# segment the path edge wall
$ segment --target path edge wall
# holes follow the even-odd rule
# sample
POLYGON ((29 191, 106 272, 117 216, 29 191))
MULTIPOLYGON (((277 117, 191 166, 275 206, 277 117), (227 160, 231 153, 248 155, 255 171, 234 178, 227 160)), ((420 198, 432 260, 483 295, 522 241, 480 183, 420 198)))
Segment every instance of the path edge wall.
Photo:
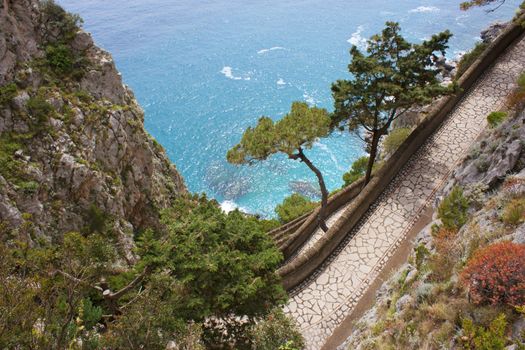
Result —
MULTIPOLYGON (((474 84, 484 73, 525 31, 525 27, 521 24, 525 19, 525 14, 521 14, 487 48, 460 78, 458 82, 460 90, 457 94, 446 97, 437 102, 422 122, 416 128, 405 141, 381 168, 374 177, 360 193, 356 195, 353 201, 336 222, 313 246, 281 267, 277 272, 282 279, 283 286, 289 291, 311 276, 334 251, 356 225, 371 206, 379 197, 402 168, 407 164, 409 160, 429 138, 433 134, 437 131, 452 110, 463 98, 474 84)), ((315 221, 315 215, 311 215, 297 231, 301 230, 310 221, 315 221)), ((289 249, 295 246, 292 241, 289 249)), ((299 232, 296 236, 305 233, 299 232)))

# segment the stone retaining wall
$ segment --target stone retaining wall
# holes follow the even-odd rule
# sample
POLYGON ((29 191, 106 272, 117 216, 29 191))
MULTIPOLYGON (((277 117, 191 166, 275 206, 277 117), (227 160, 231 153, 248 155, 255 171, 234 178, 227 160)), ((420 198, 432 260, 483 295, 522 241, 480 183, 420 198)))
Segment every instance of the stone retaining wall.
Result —
MULTIPOLYGON (((458 82, 461 91, 455 95, 444 98, 437 102, 430 112, 373 178, 362 191, 358 193, 336 222, 314 245, 299 256, 282 266, 277 272, 281 276, 284 287, 288 290, 292 289, 312 274, 333 252, 376 200, 400 170, 424 143, 439 127, 447 117, 449 113, 465 95, 469 89, 494 61, 525 32, 525 28, 519 23, 525 20, 525 15, 521 15, 519 19, 513 23, 494 41, 460 78, 458 82)), ((315 222, 315 215, 311 215, 293 236, 297 237, 287 245, 285 255, 294 251, 308 239, 304 233, 310 229, 301 231, 301 228, 310 228, 311 222, 315 222)), ((333 213, 333 209, 327 212, 333 213)))

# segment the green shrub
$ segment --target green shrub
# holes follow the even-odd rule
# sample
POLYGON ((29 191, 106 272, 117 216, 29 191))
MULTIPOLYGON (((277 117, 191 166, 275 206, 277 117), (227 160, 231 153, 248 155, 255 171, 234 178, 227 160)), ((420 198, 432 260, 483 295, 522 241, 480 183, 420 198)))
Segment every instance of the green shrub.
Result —
POLYGON ((494 128, 507 118, 507 114, 506 112, 498 111, 499 112, 494 112, 490 113, 487 117, 487 121, 488 121, 490 127, 494 128))
POLYGON ((446 229, 458 229, 466 223, 467 219, 467 212, 469 205, 469 201, 463 194, 462 188, 456 186, 452 190, 450 194, 441 202, 438 208, 438 215, 446 229))
POLYGON ((462 330, 463 336, 461 345, 464 350, 504 350, 507 340, 505 333, 507 326, 507 322, 504 314, 500 314, 496 319, 492 321, 488 328, 481 326, 476 326, 471 319, 467 318, 462 320, 462 330))
POLYGON ((316 206, 318 205, 302 195, 295 193, 290 196, 286 197, 282 203, 278 205, 275 210, 279 218, 282 223, 286 223, 291 221, 313 210, 316 206))
POLYGON ((87 212, 86 218, 88 223, 88 228, 87 226, 88 233, 92 233, 96 232, 100 233, 104 232, 109 218, 107 214, 102 210, 94 204, 92 204, 87 212))
POLYGON ((357 159, 352 165, 350 170, 343 175, 344 187, 346 187, 365 175, 367 168, 369 157, 368 156, 364 156, 357 159))
POLYGON ((502 220, 507 224, 516 225, 522 222, 525 218, 525 198, 519 198, 511 200, 509 203, 506 204, 502 217, 502 220))
POLYGON ((68 46, 61 44, 56 45, 50 45, 46 47, 46 58, 48 66, 58 75, 63 75, 72 73, 74 69, 75 57, 71 50, 68 46))
POLYGON ((44 99, 38 96, 30 98, 27 102, 27 107, 30 113, 36 120, 39 126, 41 126, 46 123, 54 111, 54 107, 44 99))
POLYGON ((407 139, 411 132, 411 128, 396 128, 389 133, 385 139, 383 144, 385 153, 389 155, 394 153, 401 144, 407 139))
POLYGON ((486 48, 488 45, 484 43, 480 42, 475 45, 475 46, 472 50, 466 53, 462 56, 457 69, 456 78, 462 77, 460 76, 465 73, 465 72, 483 52, 486 48))
POLYGON ((18 183, 19 190, 20 189, 26 193, 34 193, 38 190, 39 186, 39 185, 37 182, 33 181, 22 181, 18 183))
POLYGON ((275 309, 265 319, 254 326, 250 331, 250 337, 253 342, 253 348, 261 350, 297 350, 301 349, 305 346, 303 337, 292 320, 284 314, 281 309, 275 309))
POLYGON ((11 135, 12 134, 4 133, 0 135, 0 173, 7 181, 14 182, 22 177, 22 170, 24 166, 24 163, 17 159, 16 159, 14 155, 16 151, 22 148, 22 144, 11 135))
POLYGON ((46 34, 55 33, 58 29, 58 37, 53 38, 53 39, 64 42, 68 42, 73 39, 82 23, 82 18, 78 15, 69 13, 65 10, 53 0, 40 0, 40 10, 43 15, 42 22, 47 31, 46 34))
POLYGON ((17 92, 17 87, 15 83, 11 83, 4 86, 0 87, 0 106, 3 106, 7 104, 16 96, 17 92))

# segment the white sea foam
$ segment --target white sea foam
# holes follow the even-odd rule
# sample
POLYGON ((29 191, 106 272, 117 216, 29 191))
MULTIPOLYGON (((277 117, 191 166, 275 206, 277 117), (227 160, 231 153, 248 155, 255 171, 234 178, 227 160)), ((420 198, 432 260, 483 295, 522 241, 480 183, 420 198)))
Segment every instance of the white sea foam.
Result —
POLYGON ((358 25, 357 31, 353 33, 349 39, 348 38, 347 42, 359 48, 360 49, 366 49, 367 45, 367 43, 366 39, 361 36, 361 34, 364 30, 364 28, 361 24, 359 27, 358 25))
POLYGON ((237 209, 238 209, 242 212, 247 213, 247 210, 244 208, 238 206, 238 204, 233 201, 229 200, 224 200, 220 205, 221 210, 226 213, 229 213, 237 209))
POLYGON ((337 169, 344 172, 344 171, 348 170, 341 166, 341 165, 337 159, 333 151, 326 145, 318 141, 317 141, 315 145, 325 152, 330 156, 330 158, 334 164, 337 169))
POLYGON ((267 52, 278 50, 285 50, 285 48, 284 47, 276 46, 274 47, 273 47, 266 49, 262 49, 257 52, 257 53, 261 55, 262 54, 269 53, 267 52))
POLYGON ((228 66, 224 66, 220 72, 221 73, 226 77, 233 80, 243 80, 247 81, 251 80, 251 77, 249 76, 240 77, 242 76, 236 76, 233 74, 233 70, 232 67, 228 66))
POLYGON ((304 100, 310 105, 315 105, 316 100, 315 99, 314 97, 306 92, 304 92, 303 95, 304 100))
POLYGON ((228 66, 225 66, 220 72, 228 78, 234 80, 240 80, 243 78, 241 77, 237 77, 233 75, 233 72, 232 67, 228 66))
POLYGON ((276 81, 277 85, 282 85, 280 86, 285 85, 286 85, 286 82, 281 78, 279 78, 277 82, 276 81))
POLYGON ((440 9, 434 6, 420 6, 418 7, 409 11, 411 13, 427 13, 436 12, 440 11, 440 9))

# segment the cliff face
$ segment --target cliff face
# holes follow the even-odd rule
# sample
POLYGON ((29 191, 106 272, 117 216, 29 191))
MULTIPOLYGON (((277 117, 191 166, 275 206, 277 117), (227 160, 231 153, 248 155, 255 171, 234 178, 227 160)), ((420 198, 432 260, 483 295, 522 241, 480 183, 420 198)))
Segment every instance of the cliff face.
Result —
POLYGON ((164 208, 178 195, 186 191, 182 178, 170 162, 161 146, 147 134, 143 126, 144 114, 130 90, 123 85, 110 54, 94 45, 91 37, 76 26, 77 18, 66 13, 52 2, 31 0, 4 0, 0 13, 0 235, 18 235, 32 241, 39 237, 53 238, 65 232, 99 229, 102 224, 128 238, 135 230, 158 225, 158 210, 164 208))

